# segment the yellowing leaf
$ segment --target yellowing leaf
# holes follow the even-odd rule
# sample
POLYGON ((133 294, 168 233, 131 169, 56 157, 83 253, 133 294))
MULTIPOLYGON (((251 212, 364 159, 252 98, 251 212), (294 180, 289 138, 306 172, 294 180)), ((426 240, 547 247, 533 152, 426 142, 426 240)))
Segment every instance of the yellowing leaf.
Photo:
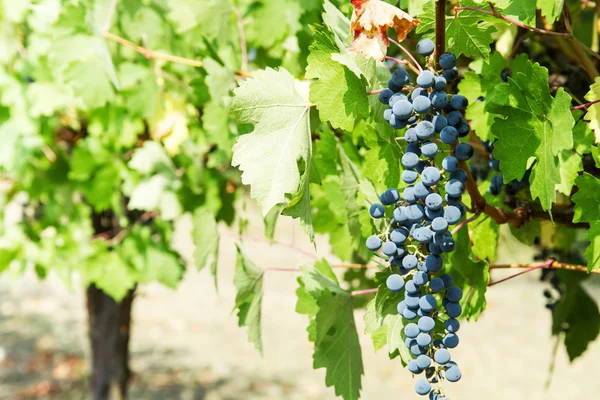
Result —
POLYGON ((352 0, 351 2, 354 7, 350 28, 353 35, 352 50, 358 53, 362 53, 370 57, 380 60, 385 58, 386 50, 389 45, 389 40, 387 34, 387 29, 391 28, 395 30, 397 34, 398 40, 402 41, 410 31, 414 29, 420 22, 420 21, 398 8, 380 0, 352 0))

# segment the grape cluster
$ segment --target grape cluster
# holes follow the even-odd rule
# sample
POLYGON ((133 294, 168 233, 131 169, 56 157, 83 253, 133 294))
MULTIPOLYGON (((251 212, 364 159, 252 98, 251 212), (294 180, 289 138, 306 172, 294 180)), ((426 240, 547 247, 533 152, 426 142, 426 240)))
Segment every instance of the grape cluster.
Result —
MULTIPOLYGON (((401 163, 403 167, 402 180, 405 185, 402 191, 392 188, 380 195, 381 204, 371 204, 369 212, 374 219, 383 220, 383 232, 369 237, 365 243, 371 251, 380 251, 388 257, 393 273, 387 278, 386 285, 391 292, 401 292, 402 299, 397 306, 397 311, 406 320, 403 335, 406 345, 413 357, 406 367, 415 375, 424 373, 425 377, 418 380, 414 387, 419 395, 429 395, 430 399, 447 399, 441 389, 432 386, 444 379, 451 382, 459 381, 462 374, 457 364, 451 360, 450 350, 458 345, 459 339, 457 335, 460 325, 462 290, 453 284, 452 275, 443 272, 443 253, 453 252, 456 245, 449 227, 458 223, 466 215, 466 209, 461 200, 468 174, 459 167, 460 162, 468 160, 474 155, 471 144, 459 142, 459 138, 467 136, 470 128, 462 113, 468 105, 467 99, 460 95, 451 95, 444 91, 448 81, 457 77, 456 58, 452 53, 445 53, 440 56, 441 75, 426 69, 417 76, 415 85, 411 87, 409 73, 402 69, 394 71, 387 88, 380 93, 380 101, 390 106, 384 113, 384 118, 396 129, 406 128, 404 138, 407 144, 401 163)), ((425 38, 418 43, 417 50, 422 56, 429 57, 433 52, 433 42, 425 38)))

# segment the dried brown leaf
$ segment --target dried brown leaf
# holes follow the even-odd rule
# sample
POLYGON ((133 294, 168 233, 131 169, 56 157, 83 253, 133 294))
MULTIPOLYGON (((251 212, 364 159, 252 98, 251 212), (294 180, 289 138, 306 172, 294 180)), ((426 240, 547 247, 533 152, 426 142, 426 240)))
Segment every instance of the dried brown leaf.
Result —
POLYGON ((418 25, 420 21, 398 8, 380 0, 350 0, 354 7, 351 23, 351 30, 353 35, 352 50, 358 53, 362 53, 369 57, 375 58, 382 61, 385 57, 389 44, 389 39, 387 35, 387 29, 391 28, 395 30, 399 41, 404 40, 408 33, 418 25))

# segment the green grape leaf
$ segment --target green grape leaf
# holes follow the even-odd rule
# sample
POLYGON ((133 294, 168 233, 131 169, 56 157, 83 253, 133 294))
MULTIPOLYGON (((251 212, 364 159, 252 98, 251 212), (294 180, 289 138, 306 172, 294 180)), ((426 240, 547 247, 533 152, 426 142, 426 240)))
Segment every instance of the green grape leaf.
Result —
MULTIPOLYGON (((528 25, 535 25, 536 17, 536 0, 493 0, 492 2, 499 13, 510 18, 524 23, 528 25)), ((486 0, 472 0, 476 3, 487 6, 490 3, 486 0)))
MULTIPOLYGON (((600 142, 600 103, 596 103, 589 106, 585 115, 584 119, 589 122, 589 127, 593 130, 595 134, 596 142, 600 142)), ((585 95, 585 99, 590 102, 596 101, 600 100, 600 77, 596 77, 594 83, 590 87, 590 91, 585 95)))
POLYGON ((237 31, 231 28, 233 21, 232 6, 230 0, 205 0, 200 2, 193 0, 167 0, 166 4, 169 10, 167 15, 178 33, 184 33, 193 29, 198 29, 201 35, 226 41, 237 36, 237 31))
POLYGON ((231 99, 231 91, 236 88, 235 75, 233 71, 225 66, 210 58, 204 58, 204 68, 207 72, 206 77, 204 81, 208 88, 209 95, 213 102, 225 106, 229 106, 231 99))
POLYGON ((74 101, 66 87, 49 82, 34 82, 28 86, 26 95, 30 106, 30 115, 35 118, 42 116, 51 116, 57 111, 61 110, 69 106, 74 101))
POLYGON ((350 294, 340 295, 325 290, 319 297, 317 301, 319 310, 315 318, 317 330, 313 365, 315 369, 326 368, 326 383, 327 387, 334 386, 336 395, 346 400, 356 400, 360 398, 361 382, 361 376, 364 372, 363 367, 361 349, 354 319, 353 301, 350 294))
POLYGON ((330 175, 337 175, 338 156, 337 145, 337 141, 333 133, 328 129, 325 126, 323 130, 320 134, 319 138, 314 145, 313 159, 317 167, 319 173, 322 179, 330 175))
POLYGON ((345 152, 342 146, 338 145, 341 174, 340 175, 340 184, 342 193, 345 200, 345 209, 347 220, 349 233, 353 239, 354 244, 353 248, 356 249, 362 246, 364 247, 359 218, 359 214, 363 207, 357 200, 357 194, 359 190, 360 178, 360 174, 355 166, 345 152))
POLYGON ((369 149, 365 155, 365 163, 364 165, 365 177, 379 187, 383 183, 387 187, 397 187, 400 182, 401 170, 401 166, 399 162, 404 152, 398 143, 395 139, 396 134, 395 130, 386 123, 377 124, 375 127, 361 120, 355 131, 361 131, 366 145, 369 149))
POLYGON ((290 201, 283 209, 282 214, 294 218, 298 218, 300 221, 306 234, 308 235, 311 242, 314 242, 314 231, 312 219, 312 214, 310 190, 310 168, 307 168, 302 175, 299 188, 290 201))
MULTIPOLYGON (((492 16, 471 10, 461 10, 454 16, 446 16, 446 34, 447 48, 457 55, 463 54, 470 57, 481 58, 488 62, 490 56, 490 45, 493 41, 492 34, 497 31, 495 24, 499 24, 499 20, 492 16)), ((426 37, 433 38, 435 30, 435 5, 432 1, 423 7, 423 13, 418 16, 421 22, 417 29, 417 33, 422 34, 426 37)), ((465 0, 460 3, 461 7, 474 6, 478 5, 471 0, 465 0)), ((489 10, 489 5, 478 7, 489 10)))
POLYGON ((274 240, 275 231, 278 218, 281 214, 282 210, 282 206, 276 206, 263 218, 264 226, 264 236, 271 241, 274 240))
POLYGON ((597 303, 586 291, 580 282, 587 277, 585 274, 571 271, 556 271, 561 281, 566 287, 565 293, 555 307, 553 311, 553 316, 552 333, 555 335, 561 334, 564 328, 568 328, 564 335, 564 341, 568 355, 571 361, 582 355, 587 348, 589 344, 595 340, 600 332, 600 314, 597 303))
POLYGON ((193 226, 192 237, 195 245, 194 256, 196 267, 201 271, 210 261, 210 269, 216 284, 219 244, 219 235, 216 221, 213 214, 205 208, 199 208, 194 212, 193 219, 193 226))
POLYGON ((481 216, 469 224, 472 237, 472 252, 477 258, 487 260, 491 262, 495 260, 499 237, 499 226, 491 217, 482 214, 481 216))
MULTIPOLYGON (((375 348, 381 348, 387 344, 389 357, 394 358, 400 355, 401 362, 405 365, 413 358, 405 344, 404 326, 406 322, 397 312, 397 304, 403 299, 403 294, 389 291, 384 283, 378 285, 378 290, 374 299, 369 302, 363 318, 365 323, 365 333, 371 335, 375 348)), ((391 269, 376 274, 376 281, 384 281, 391 273, 391 269)))
MULTIPOLYGON (((456 55, 463 54, 470 57, 480 57, 488 62, 490 55, 490 45, 493 41, 491 34, 496 31, 494 24, 498 22, 495 18, 478 12, 468 10, 464 10, 459 12, 456 18, 447 19, 446 26, 447 45, 456 55)), ((460 6, 467 6, 471 4, 471 1, 463 1, 460 6)))
POLYGON ((471 128, 481 140, 485 141, 494 139, 491 129, 496 114, 483 112, 489 95, 496 86, 502 84, 501 74, 506 66, 506 61, 499 52, 493 52, 488 63, 481 59, 477 59, 468 65, 473 72, 465 72, 462 79, 458 85, 459 93, 463 95, 469 100, 469 104, 465 114, 466 118, 471 121, 471 128))
POLYGON ((264 48, 270 48, 289 37, 293 37, 302 26, 299 21, 303 10, 297 1, 289 0, 263 0, 260 4, 254 8, 251 14, 253 18, 246 26, 246 34, 248 41, 264 48))
POLYGON ((559 153, 560 173, 560 182, 556 186, 556 191, 560 192, 567 196, 569 196, 576 179, 581 171, 583 171, 583 165, 581 156, 571 150, 564 150, 559 153))
POLYGON ((231 159, 231 149, 233 145, 233 139, 229 127, 229 118, 225 108, 217 103, 213 102, 210 102, 204 106, 202 120, 203 127, 207 135, 207 139, 210 143, 214 143, 218 148, 224 154, 227 159, 231 159))
POLYGON ((562 15, 563 9, 564 0, 537 0, 537 8, 541 10, 541 14, 546 18, 548 24, 552 24, 562 15))
POLYGON ((310 84, 310 101, 316 104, 320 117, 324 121, 329 121, 333 127, 349 131, 354 127, 355 120, 362 116, 369 115, 369 104, 364 83, 347 67, 332 59, 332 54, 338 53, 339 49, 336 45, 331 34, 324 30, 317 30, 314 34, 314 41, 310 48, 306 77, 310 79, 317 79, 310 84))
POLYGON ((308 315, 311 322, 309 329, 309 337, 314 343, 313 365, 315 369, 326 368, 326 383, 327 387, 334 386, 336 394, 346 400, 356 400, 360 398, 361 382, 361 376, 363 372, 361 349, 354 319, 354 308, 351 294, 341 289, 333 272, 326 261, 322 260, 309 267, 301 267, 302 275, 299 279, 300 286, 297 309, 308 315), (312 302, 306 298, 308 294, 313 298, 312 302))
POLYGON ((593 270, 600 269, 600 221, 594 221, 590 224, 590 228, 587 234, 586 238, 590 243, 585 252, 585 257, 587 258, 588 266, 588 272, 591 272, 593 270))
POLYGON ((472 252, 469 235, 466 228, 462 228, 454 235, 456 243, 456 249, 447 256, 447 265, 445 271, 453 276, 454 280, 454 285, 461 287, 464 294, 461 302, 464 318, 477 320, 479 316, 485 309, 487 305, 485 295, 489 281, 489 266, 487 262, 483 260, 477 261, 472 252))
POLYGON ((136 275, 135 271, 130 270, 127 265, 118 252, 107 250, 102 243, 96 245, 98 250, 95 255, 87 259, 84 265, 82 273, 84 283, 86 286, 92 283, 118 302, 124 298, 130 289, 134 287, 136 283, 136 275))
MULTIPOLYGON (((339 258, 343 260, 348 260, 352 258, 352 254, 354 249, 353 242, 348 226, 348 222, 344 195, 342 189, 339 177, 330 175, 323 179, 321 186, 312 185, 311 193, 313 198, 312 203, 315 208, 313 221, 315 225, 315 230, 320 233, 328 234, 332 252, 339 258)), ((334 150, 337 155, 337 150, 334 150)))
POLYGON ((143 175, 148 175, 157 172, 174 171, 175 169, 173 162, 169 157, 164 148, 160 143, 153 141, 145 141, 142 147, 137 149, 136 150, 128 164, 129 167, 143 175))
POLYGON ((310 104, 303 99, 295 90, 295 82, 293 76, 283 68, 278 71, 269 68, 262 71, 253 72, 254 79, 243 80, 235 91, 235 96, 230 112, 239 122, 253 124, 255 129, 250 133, 239 137, 234 149, 232 164, 243 171, 242 182, 251 186, 251 197, 256 198, 265 216, 276 204, 283 203, 286 194, 293 194, 297 192, 301 182, 298 161, 303 159, 305 169, 309 169, 311 153, 311 137, 309 117, 310 104))
POLYGON ((145 250, 146 251, 145 258, 146 259, 143 272, 143 279, 140 279, 141 282, 149 282, 156 281, 170 288, 175 289, 183 277, 184 267, 175 253, 151 246, 147 246, 145 250))
POLYGON ((81 108, 88 109, 101 107, 114 100, 115 94, 112 82, 117 80, 113 69, 108 69, 105 51, 105 44, 102 38, 78 34, 61 38, 53 42, 52 46, 48 52, 48 58, 49 64, 58 83, 64 84, 72 90, 74 95, 81 101, 81 108))
POLYGON ((574 148, 576 152, 580 155, 588 154, 592 152, 594 148, 595 139, 594 133, 590 127, 590 124, 584 121, 580 118, 583 113, 579 111, 575 111, 573 114, 574 118, 577 122, 573 130, 574 148))
POLYGON ((138 64, 130 63, 121 63, 118 68, 118 78, 121 84, 121 93, 124 97, 125 103, 129 112, 134 116, 145 118, 153 117, 156 113, 157 105, 157 98, 159 91, 155 76, 151 70, 138 64))
POLYGON ((584 173, 575 180, 575 184, 578 188, 578 192, 571 198, 575 204, 574 216, 573 221, 576 222, 589 222, 591 223, 600 220, 600 196, 597 195, 600 193, 600 179, 597 178, 588 173, 584 173))
POLYGON ((530 157, 536 160, 530 179, 532 197, 539 200, 544 210, 549 210, 556 197, 556 186, 561 180, 558 154, 563 150, 573 148, 572 130, 574 122, 570 109, 571 97, 560 87, 553 99, 549 92, 547 69, 527 61, 522 69, 513 72, 509 82, 497 86, 487 100, 486 110, 493 113, 504 115, 506 119, 496 118, 491 130, 498 139, 494 148, 494 157, 500 161, 500 167, 506 181, 522 178, 526 170, 530 157))
POLYGON ((253 263, 244 253, 239 245, 237 247, 237 258, 234 278, 234 282, 237 292, 235 302, 235 306, 238 310, 238 323, 240 327, 245 326, 248 328, 248 339, 262 355, 262 344, 261 323, 262 311, 263 283, 264 271, 253 263))

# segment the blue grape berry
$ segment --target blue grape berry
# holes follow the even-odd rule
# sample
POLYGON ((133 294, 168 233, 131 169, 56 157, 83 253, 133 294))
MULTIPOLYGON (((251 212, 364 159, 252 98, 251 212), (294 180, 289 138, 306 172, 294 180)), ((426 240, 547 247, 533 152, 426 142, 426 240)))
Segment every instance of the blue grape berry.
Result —
POLYGON ((370 250, 372 251, 376 251, 380 249, 382 245, 382 242, 380 238, 375 235, 371 235, 367 240, 366 243, 366 247, 370 250))
POLYGON ((457 347, 459 343, 459 339, 457 335, 453 333, 448 333, 443 339, 443 345, 448 348, 453 348, 457 347))
POLYGON ((392 79, 396 85, 402 87, 410 82, 410 77, 408 72, 404 69, 396 69, 392 74, 392 79))
POLYGON ((417 394, 422 395, 427 395, 431 390, 431 385, 427 380, 422 378, 418 380, 415 384, 415 390, 417 394))
POLYGON ((434 135, 435 133, 435 128, 432 122, 428 121, 425 120, 418 123, 416 127, 416 132, 419 139, 424 139, 422 140, 428 139, 434 135))
POLYGON ((447 80, 453 80, 457 78, 458 76, 458 69, 455 67, 451 69, 445 69, 443 72, 443 77, 447 80))
POLYGON ((438 147, 436 143, 427 141, 429 142, 424 142, 421 147, 421 151, 424 156, 428 158, 434 158, 436 155, 438 151, 438 147))
POLYGON ((435 91, 430 95, 431 105, 434 107, 438 109, 444 109, 448 104, 448 98, 447 94, 443 91, 435 91))
POLYGON ((457 286, 453 286, 448 289, 446 296, 450 302, 459 302, 462 298, 463 294, 462 290, 458 287, 457 286))
POLYGON ((414 111, 418 113, 419 114, 424 114, 429 112, 431 108, 431 103, 430 99, 426 96, 418 96, 417 98, 413 100, 413 104, 414 111))
POLYGON ((419 374, 423 372, 424 371, 420 368, 419 367, 416 360, 410 360, 407 365, 407 368, 411 373, 415 374, 419 374))
POLYGON ((435 83, 435 78, 434 74, 430 71, 429 70, 425 70, 421 72, 417 78, 417 85, 422 88, 428 88, 432 87, 435 83))
POLYGON ((455 150, 456 158, 461 161, 465 161, 470 159, 473 156, 474 152, 473 148, 470 144, 466 143, 459 143, 456 148, 455 150))
POLYGON ((443 349, 438 349, 434 354, 434 360, 439 364, 443 365, 448 363, 451 359, 450 353, 447 349, 441 348, 443 349))
POLYGON ((394 93, 392 90, 385 88, 387 89, 383 89, 379 94, 379 101, 384 104, 388 104, 391 97, 392 97, 394 93))
POLYGON ((445 375, 446 379, 450 382, 456 382, 460 380, 462 376, 462 374, 458 366, 451 366, 446 370, 445 375))
POLYGON ((448 126, 442 130, 440 134, 440 138, 442 142, 447 144, 451 144, 455 143, 458 139, 458 132, 455 128, 451 126, 448 126))
POLYGON ((439 60, 439 64, 442 69, 446 70, 454 68, 456 65, 456 61, 457 61, 456 57, 453 53, 449 52, 448 52, 441 54, 439 60))
POLYGON ((385 209, 384 209, 383 205, 379 204, 375 203, 377 204, 372 204, 370 207, 369 212, 372 218, 380 218, 384 217, 385 213, 385 209))
POLYGON ((435 46, 432 40, 428 39, 422 39, 417 43, 417 47, 416 48, 418 53, 422 56, 429 56, 433 53, 435 46))
POLYGON ((401 119, 407 119, 412 115, 413 109, 413 105, 407 100, 397 100, 399 101, 395 102, 392 108, 394 116, 395 115, 401 119))
POLYGON ((437 90, 442 90, 446 87, 447 83, 447 81, 445 77, 443 76, 436 76, 435 79, 434 89, 437 90))
POLYGON ((457 333, 460 327, 460 322, 457 320, 453 318, 449 318, 451 319, 446 320, 444 324, 446 330, 451 333, 457 333))
POLYGON ((397 247, 395 243, 393 242, 385 242, 382 247, 382 251, 385 255, 390 256, 391 256, 395 255, 397 251, 397 247))
POLYGON ((453 95, 451 99, 451 103, 452 107, 456 110, 464 110, 466 109, 468 105, 468 101, 464 96, 460 95, 453 95))

